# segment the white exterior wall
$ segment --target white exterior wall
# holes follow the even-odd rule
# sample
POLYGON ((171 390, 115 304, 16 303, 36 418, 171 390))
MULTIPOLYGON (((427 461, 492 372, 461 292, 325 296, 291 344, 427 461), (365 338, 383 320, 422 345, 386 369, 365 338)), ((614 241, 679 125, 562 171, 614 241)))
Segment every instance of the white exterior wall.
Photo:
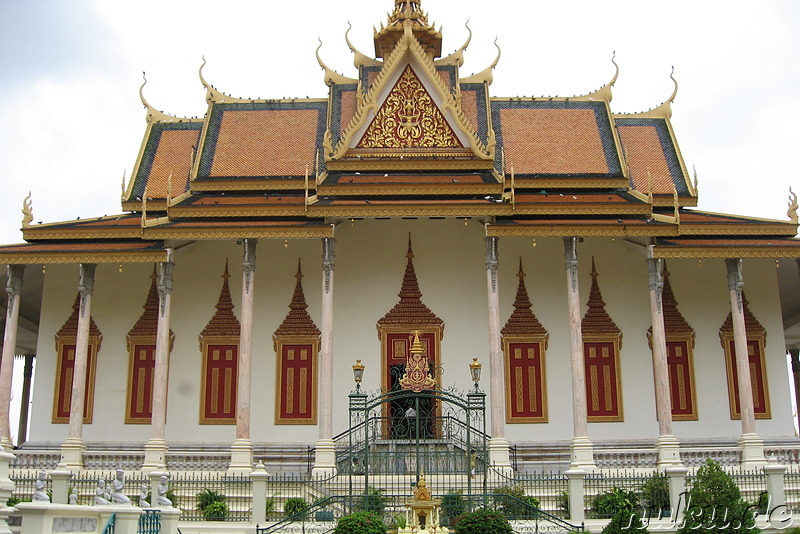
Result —
MULTIPOLYGON (((444 385, 470 386, 468 363, 477 356, 487 369, 481 387, 488 388, 488 328, 483 226, 475 222, 419 219, 344 222, 336 230, 336 270, 334 290, 334 434, 347 429, 347 395, 353 388, 351 364, 358 358, 366 365, 363 387, 371 391, 380 385, 380 346, 375 323, 397 303, 405 265, 408 234, 412 234, 415 268, 425 304, 446 323, 441 347, 444 385)), ((225 258, 230 259, 230 288, 237 317, 240 313, 242 248, 233 241, 197 242, 176 250, 172 318, 175 343, 171 358, 166 439, 170 442, 207 442, 228 445, 235 437, 235 425, 199 425, 201 358, 197 336, 212 316, 221 286, 225 258)), ((588 238, 579 245, 580 294, 584 312, 590 289, 591 258, 594 254, 606 309, 623 332, 621 361, 625 422, 589 424, 592 440, 654 439, 657 435, 651 357, 645 334, 651 323, 644 249, 620 239, 588 238)), ((254 442, 314 443, 319 435, 315 425, 274 425, 276 366, 272 335, 287 313, 294 287, 298 257, 302 259, 303 284, 311 318, 320 326, 322 241, 316 240, 261 240, 257 248, 253 348, 253 390, 251 435, 254 442)), ((501 238, 499 279, 502 325, 512 313, 520 256, 524 264, 526 283, 535 314, 550 334, 546 365, 550 423, 506 425, 509 441, 569 440, 572 436, 570 371, 565 269, 561 238, 538 238, 533 248, 531 238, 501 238)), ((738 437, 741 422, 730 420, 723 353, 717 333, 729 310, 725 265, 719 260, 669 260, 670 280, 681 311, 697 333, 694 360, 700 421, 674 423, 678 438, 738 437)), ((151 265, 125 265, 121 274, 118 265, 99 265, 91 313, 104 336, 97 366, 93 423, 84 427, 85 441, 145 442, 150 436, 149 425, 124 425, 128 359, 124 337, 141 314, 150 283, 151 265)), ((757 431, 765 437, 794 435, 774 261, 748 260, 744 265, 745 291, 753 313, 768 331, 766 351, 772 420, 757 420, 757 431)), ((29 440, 59 442, 66 438, 68 425, 51 425, 56 360, 53 338, 70 313, 77 290, 78 268, 74 266, 47 266, 29 440)))

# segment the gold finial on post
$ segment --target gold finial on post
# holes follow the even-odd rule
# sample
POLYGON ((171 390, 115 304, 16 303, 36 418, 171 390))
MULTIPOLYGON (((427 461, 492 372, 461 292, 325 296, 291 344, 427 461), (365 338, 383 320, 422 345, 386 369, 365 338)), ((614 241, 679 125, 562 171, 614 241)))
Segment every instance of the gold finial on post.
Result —
POLYGON ((28 194, 23 201, 22 214, 23 212, 22 227, 25 228, 29 228, 33 219, 32 204, 31 198, 32 194, 30 190, 28 194))
POLYGON ((798 196, 793 191, 790 185, 789 192, 789 202, 787 214, 789 218, 791 223, 797 225, 798 223, 798 196))

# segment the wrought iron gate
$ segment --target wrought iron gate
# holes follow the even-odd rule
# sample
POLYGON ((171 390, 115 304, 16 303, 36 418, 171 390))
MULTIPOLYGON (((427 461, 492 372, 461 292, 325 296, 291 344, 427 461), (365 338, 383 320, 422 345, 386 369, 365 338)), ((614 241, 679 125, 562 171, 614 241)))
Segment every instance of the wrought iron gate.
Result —
POLYGON ((429 485, 451 491, 455 488, 467 495, 486 492, 486 474, 488 463, 488 440, 485 417, 485 394, 477 389, 464 394, 452 388, 447 390, 435 389, 418 392, 400 389, 370 395, 357 390, 349 395, 349 425, 347 449, 339 453, 338 459, 341 472, 349 473, 351 484, 364 488, 382 486, 394 481, 403 486, 396 488, 407 494, 423 472, 429 485))

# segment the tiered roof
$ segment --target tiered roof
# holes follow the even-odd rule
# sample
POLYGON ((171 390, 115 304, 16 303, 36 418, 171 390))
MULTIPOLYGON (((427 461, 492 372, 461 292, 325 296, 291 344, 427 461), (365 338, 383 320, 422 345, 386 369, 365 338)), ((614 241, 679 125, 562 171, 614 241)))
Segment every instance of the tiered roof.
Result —
POLYGON ((345 35, 358 69, 351 78, 337 73, 316 57, 325 73, 328 97, 263 100, 235 98, 212 87, 199 72, 209 109, 200 119, 173 117, 155 110, 140 93, 148 122, 136 165, 122 198, 123 215, 33 226, 27 209, 22 236, 31 244, 0 247, 4 263, 164 261, 164 240, 227 238, 331 238, 337 220, 378 217, 482 217, 489 236, 625 236, 651 239, 656 256, 798 257, 796 198, 791 198, 788 222, 713 214, 692 209, 697 203, 697 184, 689 175, 670 122, 676 90, 660 107, 639 114, 617 114, 610 106, 619 68, 610 81, 592 94, 570 97, 500 97, 489 95, 496 61, 477 74, 465 78, 459 73, 467 43, 451 54, 441 58, 441 35, 428 20, 419 0, 396 0, 385 24, 375 32, 375 58, 356 50, 345 35))

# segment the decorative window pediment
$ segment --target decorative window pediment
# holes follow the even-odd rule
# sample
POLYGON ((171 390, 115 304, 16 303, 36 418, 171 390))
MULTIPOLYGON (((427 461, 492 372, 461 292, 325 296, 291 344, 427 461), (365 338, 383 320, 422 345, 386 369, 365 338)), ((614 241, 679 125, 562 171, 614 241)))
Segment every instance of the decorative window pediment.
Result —
POLYGON ((240 329, 240 324, 234 313, 228 282, 229 278, 227 260, 226 263, 221 292, 216 306, 216 312, 199 336, 201 354, 203 363, 201 381, 200 424, 235 424, 238 374, 238 356, 240 329))
POLYGON ((622 332, 608 314, 598 284, 598 275, 593 258, 591 271, 592 281, 587 312, 584 316, 581 323, 584 349, 584 359, 586 383, 588 422, 606 422, 623 421, 622 391, 621 387, 619 358, 622 342, 622 332))
POLYGON ((542 423, 548 421, 546 372, 546 352, 548 344, 549 334, 534 314, 524 281, 525 275, 520 261, 518 288, 514 304, 514 311, 502 330, 505 365, 506 397, 506 423, 542 423))
POLYGON ((273 335, 277 366, 277 379, 275 420, 276 424, 317 424, 317 406, 318 354, 320 339, 320 331, 316 326, 307 311, 307 306, 302 285, 302 273, 298 262, 297 280, 293 296, 289 306, 290 310, 282 323, 273 335))
MULTIPOLYGON (((157 277, 155 268, 151 277, 152 281, 144 306, 144 310, 141 316, 128 333, 126 338, 129 357, 129 365, 127 395, 125 418, 126 424, 150 424, 152 415, 152 400, 155 363, 156 341, 158 325, 159 301, 156 281, 157 277)), ((169 338, 171 351, 174 341, 174 333, 170 330, 169 338)))

